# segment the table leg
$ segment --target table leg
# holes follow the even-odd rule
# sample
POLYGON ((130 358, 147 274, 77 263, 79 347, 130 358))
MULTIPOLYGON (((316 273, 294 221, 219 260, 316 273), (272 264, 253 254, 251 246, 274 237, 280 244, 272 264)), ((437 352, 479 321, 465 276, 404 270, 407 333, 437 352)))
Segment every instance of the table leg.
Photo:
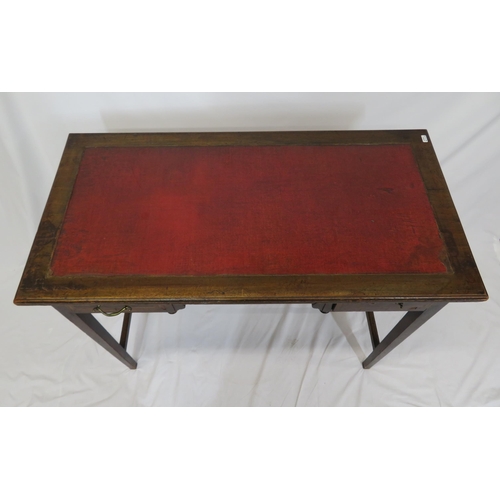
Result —
POLYGON ((364 360, 362 364, 365 369, 369 368, 385 356, 410 335, 444 307, 447 303, 441 303, 422 311, 411 311, 406 314, 380 343, 376 346, 371 354, 364 360))
POLYGON ((132 313, 130 312, 125 312, 124 314, 124 318, 122 328, 120 341, 120 345, 126 350, 128 341, 128 337, 129 333, 131 318, 132 313))
MULTIPOLYGON (((92 314, 88 313, 79 314, 72 311, 67 307, 58 305, 53 307, 111 354, 131 369, 137 368, 137 362, 126 352, 125 348, 116 341, 98 321, 94 318, 92 314)), ((128 329, 129 321, 126 329, 128 335, 128 329)))
POLYGON ((380 342, 378 334, 378 332, 375 320, 374 313, 371 311, 367 311, 366 314, 372 345, 373 349, 374 349, 378 346, 380 342))

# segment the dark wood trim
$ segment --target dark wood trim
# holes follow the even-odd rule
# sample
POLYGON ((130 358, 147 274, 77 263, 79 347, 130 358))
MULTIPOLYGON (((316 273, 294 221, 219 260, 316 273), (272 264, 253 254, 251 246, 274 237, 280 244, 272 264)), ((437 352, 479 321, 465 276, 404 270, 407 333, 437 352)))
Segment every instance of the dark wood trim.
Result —
POLYGON ((320 131, 301 131, 205 132, 161 133, 107 133, 85 134, 69 134, 68 143, 74 150, 81 150, 88 147, 163 147, 202 146, 235 146, 296 145, 375 144, 421 144, 421 134, 428 134, 427 130, 408 130, 320 131))
POLYGON ((95 303, 131 302, 142 303, 181 302, 185 304, 204 303, 277 303, 284 302, 307 303, 317 302, 390 301, 400 302, 409 301, 485 301, 488 297, 484 289, 475 279, 467 280, 467 275, 453 274, 434 275, 430 274, 410 275, 329 275, 279 276, 203 276, 199 277, 181 276, 92 276, 53 278, 42 280, 23 279, 14 302, 19 305, 50 305, 54 303, 95 303))
POLYGON ((429 135, 426 133, 429 142, 412 144, 412 148, 420 170, 432 209, 447 251, 446 259, 451 271, 465 282, 484 289, 484 285, 480 276, 463 228, 454 204, 429 135))
MULTIPOLYGON (((345 301, 334 304, 328 302, 324 310, 327 312, 335 311, 336 312, 397 311, 421 311, 427 309, 437 302, 435 300, 418 302, 412 301, 398 302, 376 301, 345 301), (328 307, 335 307, 329 310, 328 307)), ((114 302, 99 302, 100 305, 104 307, 108 310, 117 311, 126 306, 130 307, 130 312, 140 313, 165 312, 172 314, 184 308, 185 304, 180 305, 167 302, 153 302, 149 303, 141 302, 114 302)), ((207 300, 189 303, 190 306, 209 304, 223 304, 227 305, 250 304, 296 304, 313 303, 304 301, 282 300, 271 301, 253 300, 249 300, 242 301, 211 301, 207 300)), ((99 304, 95 302, 64 303, 64 305, 73 312, 78 314, 87 313, 95 313, 95 306, 99 304)), ((325 303, 314 303, 313 307, 318 310, 322 308, 325 303)), ((60 305, 58 304, 45 304, 48 305, 60 305)))

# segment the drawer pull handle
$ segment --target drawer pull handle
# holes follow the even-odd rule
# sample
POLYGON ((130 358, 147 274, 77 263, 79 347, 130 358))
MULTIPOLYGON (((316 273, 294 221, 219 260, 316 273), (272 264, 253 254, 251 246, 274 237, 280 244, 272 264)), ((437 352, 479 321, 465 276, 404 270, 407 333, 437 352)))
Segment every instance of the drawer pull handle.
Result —
POLYGON ((99 304, 92 311, 101 313, 106 316, 111 317, 120 315, 122 313, 131 311, 131 309, 129 306, 125 306, 121 309, 118 311, 109 313, 102 310, 99 304))

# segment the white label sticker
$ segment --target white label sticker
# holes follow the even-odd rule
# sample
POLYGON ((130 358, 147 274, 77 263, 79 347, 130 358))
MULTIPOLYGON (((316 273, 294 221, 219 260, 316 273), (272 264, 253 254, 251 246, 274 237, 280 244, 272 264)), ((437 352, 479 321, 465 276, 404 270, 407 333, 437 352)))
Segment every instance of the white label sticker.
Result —
POLYGON ((425 144, 426 143, 428 142, 428 139, 426 135, 421 135, 422 140, 425 144))

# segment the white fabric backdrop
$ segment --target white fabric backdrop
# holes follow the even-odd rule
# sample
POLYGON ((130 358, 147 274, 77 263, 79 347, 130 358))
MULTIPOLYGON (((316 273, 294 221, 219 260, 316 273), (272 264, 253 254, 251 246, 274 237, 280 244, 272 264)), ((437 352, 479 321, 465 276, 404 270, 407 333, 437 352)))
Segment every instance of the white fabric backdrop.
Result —
MULTIPOLYGON (((0 406, 169 406, 498 406, 500 402, 500 275, 500 208, 498 193, 500 186, 500 94, 283 94, 0 94, 0 359, 0 406), (363 313, 335 313, 324 315, 306 305, 228 306, 190 306, 174 315, 163 314, 133 315, 129 351, 139 364, 137 371, 130 371, 50 307, 15 307, 12 301, 69 132, 307 130, 330 129, 392 129, 424 128, 428 129, 491 300, 473 304, 450 304, 370 370, 363 370, 360 363, 371 347, 363 313)), ((378 313, 381 336, 400 316, 394 313, 378 313)), ((103 321, 114 335, 119 336, 120 318, 103 321)))

